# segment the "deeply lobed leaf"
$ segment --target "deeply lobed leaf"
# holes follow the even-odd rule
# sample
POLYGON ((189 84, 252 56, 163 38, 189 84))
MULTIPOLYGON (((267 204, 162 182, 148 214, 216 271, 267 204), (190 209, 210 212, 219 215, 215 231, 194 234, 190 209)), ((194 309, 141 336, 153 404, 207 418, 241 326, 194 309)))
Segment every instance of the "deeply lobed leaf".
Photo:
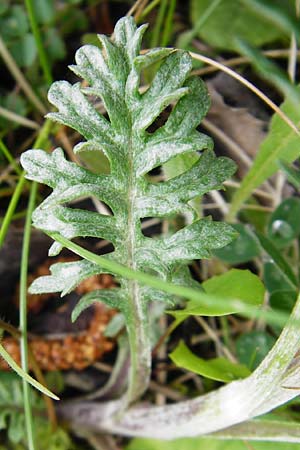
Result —
MULTIPOLYGON (((209 108, 209 98, 204 83, 197 78, 189 78, 192 65, 189 53, 167 49, 154 49, 140 56, 141 39, 146 26, 137 28, 132 18, 126 17, 116 24, 113 42, 100 35, 102 49, 89 45, 78 50, 75 59, 77 64, 70 67, 76 74, 86 79, 89 86, 71 85, 65 81, 54 83, 49 92, 49 100, 59 111, 48 114, 51 118, 78 131, 87 140, 76 145, 74 152, 90 151, 103 152, 110 162, 110 174, 97 175, 66 160, 61 149, 57 149, 50 155, 40 150, 31 150, 22 155, 22 164, 27 173, 27 178, 41 182, 51 187, 54 191, 36 210, 33 216, 34 225, 46 232, 57 232, 69 239, 88 236, 105 239, 113 243, 114 251, 107 256, 136 270, 155 272, 164 279, 180 279, 180 284, 191 285, 191 278, 185 266, 190 259, 209 258, 210 251, 228 244, 235 236, 234 230, 228 225, 207 219, 197 220, 197 213, 188 202, 194 198, 211 190, 221 188, 224 181, 234 173, 235 165, 226 157, 215 158, 212 140, 195 129, 209 108), (147 217, 166 217, 187 211, 194 219, 193 223, 171 235, 156 240, 144 236, 141 229, 141 219, 147 217), (202 151, 201 156, 185 172, 165 182, 152 184, 147 173, 178 155, 202 151), (93 197, 106 203, 113 212, 110 216, 68 207, 68 203, 83 197, 93 197), (147 91, 140 93, 141 71, 155 62, 161 63, 147 91), (167 106, 172 110, 165 124, 150 134, 149 128, 167 106), (108 119, 98 112, 96 103, 90 100, 91 95, 104 104, 108 119)), ((147 302, 154 300, 172 302, 170 296, 152 289, 139 286, 137 282, 120 278, 120 286, 110 292, 96 291, 81 299, 73 314, 74 319, 94 301, 103 301, 121 310, 125 316, 133 353, 142 353, 141 360, 145 367, 145 380, 150 366, 150 344, 147 335, 148 317, 147 302)), ((78 285, 84 278, 102 272, 102 268, 85 261, 61 263, 51 266, 51 275, 36 280, 30 290, 35 293, 62 291, 62 296, 78 285)), ((59 253, 61 245, 55 241, 49 252, 53 255, 59 253)), ((143 376, 143 370, 140 370, 140 383, 143 376)))

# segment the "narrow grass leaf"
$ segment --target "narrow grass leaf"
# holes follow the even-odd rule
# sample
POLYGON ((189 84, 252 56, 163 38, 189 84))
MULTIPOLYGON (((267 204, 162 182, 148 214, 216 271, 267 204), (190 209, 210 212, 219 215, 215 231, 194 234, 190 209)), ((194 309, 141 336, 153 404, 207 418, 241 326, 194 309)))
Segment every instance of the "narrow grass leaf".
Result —
MULTIPOLYGON (((278 170, 278 161, 279 159, 286 163, 290 163, 297 159, 300 154, 300 138, 278 115, 274 115, 271 121, 270 130, 267 136, 260 146, 258 153, 251 168, 243 180, 239 188, 235 193, 232 200, 228 216, 228 220, 232 220, 236 216, 244 202, 252 195, 253 190, 258 187, 278 170)), ((281 110, 296 124, 300 125, 300 109, 291 99, 287 99, 281 106, 281 110)))

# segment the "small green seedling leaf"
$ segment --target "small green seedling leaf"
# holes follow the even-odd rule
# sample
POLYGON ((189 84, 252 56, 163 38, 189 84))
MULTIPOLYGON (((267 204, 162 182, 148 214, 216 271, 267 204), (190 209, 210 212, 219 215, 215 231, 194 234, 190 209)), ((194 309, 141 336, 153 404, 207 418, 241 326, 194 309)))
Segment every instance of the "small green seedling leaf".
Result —
POLYGON ((262 304, 264 297, 265 288, 259 277, 255 275, 248 270, 232 269, 224 274, 210 278, 202 284, 207 296, 220 299, 220 308, 214 305, 210 306, 199 305, 195 300, 190 301, 185 309, 171 312, 174 317, 184 319, 190 315, 219 316, 235 313, 242 309, 242 304, 247 305, 258 306, 262 304), (236 309, 232 305, 232 299, 237 301, 236 309), (230 300, 230 304, 226 307, 226 300, 230 300))
POLYGON ((249 369, 244 365, 233 363, 224 358, 216 358, 209 360, 205 360, 193 354, 185 344, 181 341, 175 350, 169 355, 173 362, 178 366, 210 379, 223 382, 229 382, 237 379, 244 378, 250 375, 249 369))

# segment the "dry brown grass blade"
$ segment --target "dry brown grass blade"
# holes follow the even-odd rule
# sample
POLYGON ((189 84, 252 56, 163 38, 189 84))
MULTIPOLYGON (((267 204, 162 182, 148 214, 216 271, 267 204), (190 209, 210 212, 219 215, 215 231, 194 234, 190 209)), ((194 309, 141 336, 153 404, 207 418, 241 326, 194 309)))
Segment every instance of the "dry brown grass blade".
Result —
MULTIPOLYGON (((260 52, 265 56, 269 58, 276 59, 285 58, 289 57, 290 53, 290 49, 274 49, 272 50, 268 50, 260 52)), ((227 67, 232 67, 243 64, 247 64, 251 63, 250 59, 245 56, 238 56, 222 61, 222 64, 227 67)), ((205 67, 193 70, 193 74, 201 76, 212 73, 216 72, 221 69, 213 66, 205 67)), ((298 50, 296 54, 298 60, 300 57, 300 51, 298 50)))
POLYGON ((238 81, 244 85, 268 105, 274 112, 278 114, 285 123, 300 137, 300 132, 298 128, 292 120, 272 101, 261 91, 253 84, 249 81, 233 70, 221 63, 203 55, 193 52, 189 52, 192 58, 205 63, 211 66, 213 66, 224 72, 238 81))

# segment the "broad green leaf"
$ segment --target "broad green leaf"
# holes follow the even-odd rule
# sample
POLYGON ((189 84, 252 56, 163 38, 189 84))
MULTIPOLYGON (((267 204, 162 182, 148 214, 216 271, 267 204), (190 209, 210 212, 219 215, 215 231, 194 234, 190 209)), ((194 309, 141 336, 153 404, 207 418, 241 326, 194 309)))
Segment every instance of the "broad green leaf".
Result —
MULTIPOLYGON (((268 18, 262 17, 257 9, 254 11, 248 7, 247 3, 241 0, 227 0, 221 2, 214 10, 213 14, 210 15, 199 31, 199 36, 206 41, 209 45, 226 50, 236 50, 235 37, 239 36, 254 46, 258 47, 262 45, 273 41, 283 36, 282 31, 272 24, 268 18)), ((211 0, 193 0, 191 4, 190 14, 193 25, 200 17, 205 14, 211 3, 211 0)), ((286 11, 286 5, 282 10, 286 11)))
POLYGON ((202 285, 207 295, 222 300, 220 303, 220 307, 218 308, 215 303, 211 307, 198 304, 196 300, 191 300, 187 305, 185 309, 171 312, 174 317, 184 320, 187 317, 191 315, 216 316, 230 314, 239 312, 242 304, 259 306, 263 303, 265 289, 258 276, 255 275, 248 270, 232 269, 222 275, 215 276, 202 283, 202 285), (231 301, 237 300, 236 308, 233 307, 231 301), (230 300, 230 304, 226 307, 226 300, 230 300))
POLYGON ((292 242, 295 238, 299 236, 300 232, 300 199, 295 197, 291 197, 286 199, 277 207, 275 211, 271 214, 268 226, 268 236, 277 247, 281 248, 286 246, 292 242))
POLYGON ((253 331, 246 333, 242 334, 236 341, 236 350, 239 361, 246 366, 251 370, 254 370, 261 362, 275 343, 276 339, 267 332, 259 331, 253 331))
MULTIPOLYGON (((271 121, 270 130, 267 136, 261 144, 259 150, 251 168, 243 180, 240 187, 235 193, 233 197, 228 217, 232 219, 238 212, 241 206, 250 196, 255 188, 259 186, 278 170, 278 160, 285 162, 292 162, 300 155, 300 138, 278 115, 274 115, 271 121)), ((287 99, 281 106, 282 111, 296 124, 300 124, 300 110, 298 105, 296 106, 294 101, 287 99)))
POLYGON ((181 341, 174 351, 169 355, 173 362, 180 367, 193 372, 210 379, 223 382, 229 382, 240 378, 244 378, 251 374, 248 368, 244 365, 233 363, 224 358, 216 358, 208 360, 203 359, 197 356, 189 350, 189 348, 181 341))
POLYGON ((260 254, 261 250, 256 240, 253 235, 248 226, 241 223, 236 224, 231 225, 239 234, 237 238, 231 243, 221 249, 213 251, 213 254, 222 260, 231 264, 239 264, 247 262, 258 256, 260 254))
POLYGON ((209 294, 222 294, 224 297, 241 298, 248 303, 258 305, 262 303, 265 289, 258 276, 248 270, 232 269, 224 274, 213 277, 202 283, 205 291, 209 294))

